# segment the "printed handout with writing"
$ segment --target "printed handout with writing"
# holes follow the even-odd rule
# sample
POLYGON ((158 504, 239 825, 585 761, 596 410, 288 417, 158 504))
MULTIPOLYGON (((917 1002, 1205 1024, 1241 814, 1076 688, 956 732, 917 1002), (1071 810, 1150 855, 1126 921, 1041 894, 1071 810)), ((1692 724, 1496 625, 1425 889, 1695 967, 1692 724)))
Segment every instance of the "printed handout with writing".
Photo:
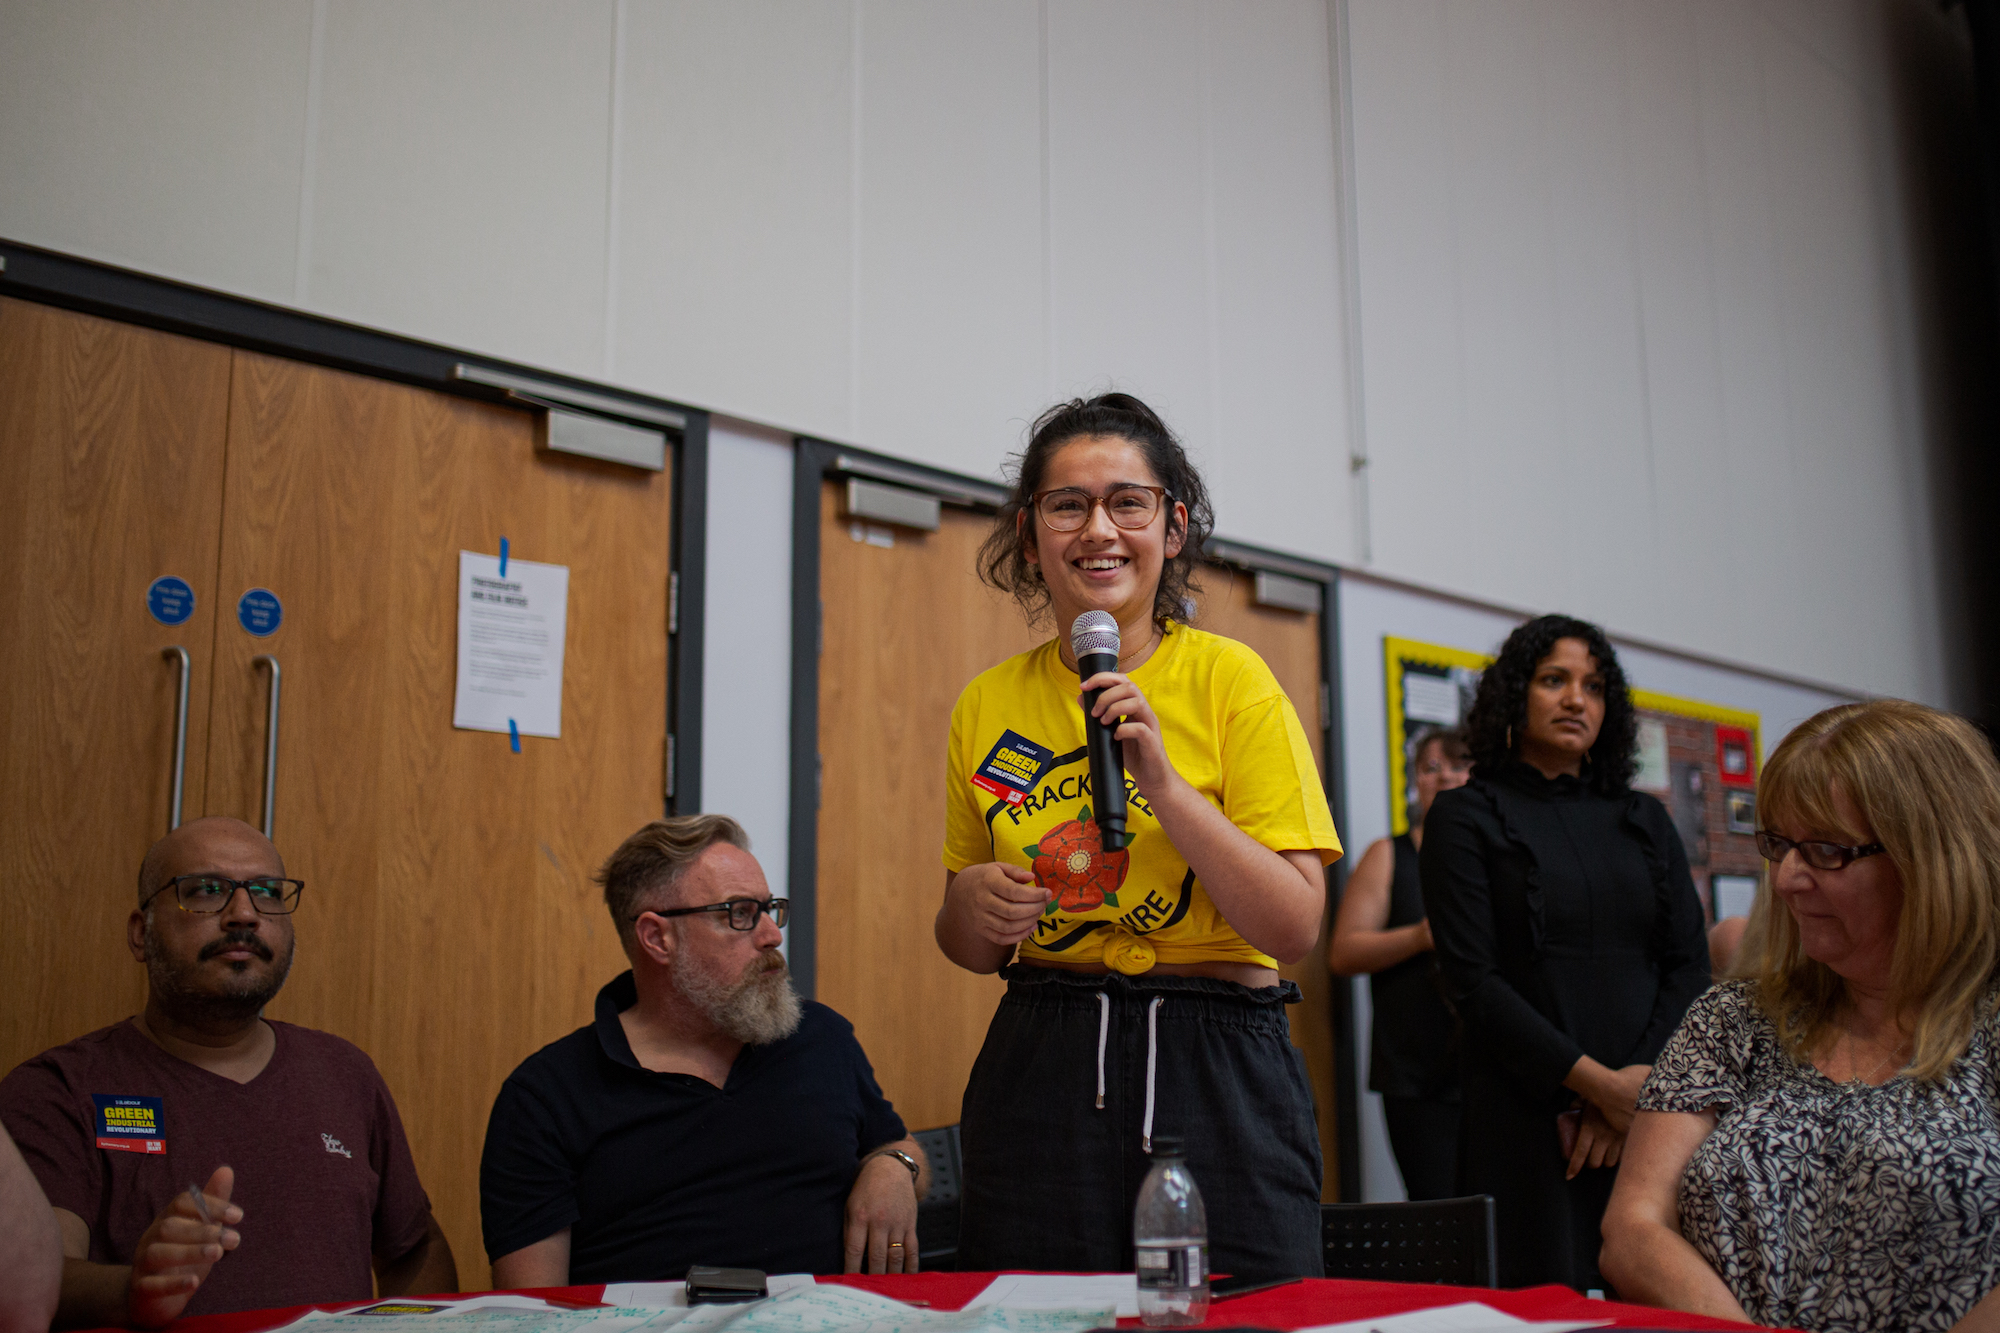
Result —
POLYGON ((874 1293, 838 1284, 818 1284, 745 1305, 696 1307, 675 1325, 675 1333, 1074 1333, 1114 1322, 1112 1302, 1058 1309, 1012 1309, 992 1305, 953 1312, 914 1307, 874 1293))
POLYGON ((457 668, 453 726, 459 728, 555 738, 560 736, 563 669, 569 568, 509 558, 502 575, 500 557, 461 550, 459 566, 457 668))
POLYGON ((1601 1327, 1612 1322, 1608 1319, 1589 1321, 1527 1321, 1480 1302, 1465 1302, 1392 1315, 1302 1328, 1296 1333, 1568 1333, 1573 1330, 1601 1327))
MULTIPOLYGON (((1113 1322, 1115 1314, 1109 1301, 1091 1308, 1012 1309, 993 1305, 956 1312, 928 1310, 837 1283, 818 1285, 809 1282, 751 1303, 662 1307, 607 1306, 583 1309, 550 1306, 531 1298, 496 1295, 460 1301, 387 1301, 341 1313, 313 1311, 286 1327, 284 1333, 667 1333, 911 1333, 1076 1333, 1113 1322)), ((664 1287, 671 1284, 631 1284, 664 1287)))
POLYGON ((311 1311, 283 1329, 300 1333, 631 1333, 673 1325, 685 1311, 606 1307, 579 1309, 553 1306, 533 1298, 509 1296, 484 1296, 469 1300, 405 1301, 388 1300, 345 1312, 311 1311))

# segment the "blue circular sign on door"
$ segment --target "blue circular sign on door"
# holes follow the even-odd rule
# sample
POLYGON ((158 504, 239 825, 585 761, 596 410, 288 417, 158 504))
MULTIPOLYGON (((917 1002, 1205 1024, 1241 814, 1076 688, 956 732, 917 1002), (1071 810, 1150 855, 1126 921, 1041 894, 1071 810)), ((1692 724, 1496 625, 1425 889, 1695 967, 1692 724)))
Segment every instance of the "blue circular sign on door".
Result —
POLYGON ((195 608, 194 592, 188 583, 176 576, 162 576, 152 581, 147 591, 148 610, 159 623, 170 626, 182 625, 191 617, 195 608))
POLYGON ((240 596, 237 608, 237 618, 242 628, 253 636, 264 637, 273 633, 280 627, 283 617, 282 605, 279 598, 267 588, 253 588, 240 596))

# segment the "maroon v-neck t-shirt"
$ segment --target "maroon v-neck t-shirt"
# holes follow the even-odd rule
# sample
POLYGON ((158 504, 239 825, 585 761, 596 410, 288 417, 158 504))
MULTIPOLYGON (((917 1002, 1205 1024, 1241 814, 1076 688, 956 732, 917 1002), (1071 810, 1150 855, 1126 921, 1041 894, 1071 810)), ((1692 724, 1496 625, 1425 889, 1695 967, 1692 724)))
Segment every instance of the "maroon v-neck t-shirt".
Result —
POLYGON ((91 1261, 129 1265, 138 1239, 178 1193, 227 1164, 236 1170, 232 1201, 242 1208, 241 1245, 216 1263, 184 1312, 188 1315, 371 1298, 373 1255, 392 1260, 408 1253, 426 1234, 431 1214, 394 1103, 372 1061, 355 1046, 330 1034, 272 1020, 276 1046, 264 1071, 243 1085, 161 1051, 127 1019, 21 1063, 0 1082, 0 1116, 52 1204, 78 1215, 91 1228, 91 1261))

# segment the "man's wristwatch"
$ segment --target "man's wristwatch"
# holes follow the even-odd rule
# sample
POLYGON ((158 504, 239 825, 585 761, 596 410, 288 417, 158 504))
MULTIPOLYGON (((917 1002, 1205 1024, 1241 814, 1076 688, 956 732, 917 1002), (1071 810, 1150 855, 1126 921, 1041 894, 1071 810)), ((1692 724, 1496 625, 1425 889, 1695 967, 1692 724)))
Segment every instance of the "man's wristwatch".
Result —
POLYGON ((886 1147, 872 1152, 864 1159, 863 1164, 874 1158, 887 1156, 896 1158, 910 1170, 913 1188, 915 1187, 920 1176, 920 1166, 916 1159, 906 1152, 898 1148, 886 1147))

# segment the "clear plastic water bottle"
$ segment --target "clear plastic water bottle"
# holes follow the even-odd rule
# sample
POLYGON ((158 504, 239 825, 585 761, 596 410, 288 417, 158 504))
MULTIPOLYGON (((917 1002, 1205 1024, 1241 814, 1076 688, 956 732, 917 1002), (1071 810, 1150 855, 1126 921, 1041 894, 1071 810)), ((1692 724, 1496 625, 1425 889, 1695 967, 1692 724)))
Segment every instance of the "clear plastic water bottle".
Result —
POLYGON ((1155 1135, 1152 1140, 1153 1164, 1139 1191, 1134 1216, 1135 1259, 1140 1317, 1147 1328, 1202 1324, 1209 1308, 1208 1245, 1205 1206, 1185 1159, 1180 1139, 1155 1135))

